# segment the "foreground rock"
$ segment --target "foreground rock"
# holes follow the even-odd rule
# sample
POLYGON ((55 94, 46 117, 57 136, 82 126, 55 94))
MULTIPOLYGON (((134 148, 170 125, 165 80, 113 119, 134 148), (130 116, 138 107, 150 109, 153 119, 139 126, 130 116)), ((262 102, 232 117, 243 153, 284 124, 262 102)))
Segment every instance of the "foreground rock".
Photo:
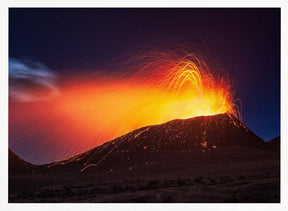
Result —
POLYGON ((40 166, 36 166, 20 161, 9 176, 9 202, 16 202, 280 202, 280 162, 279 151, 274 149, 246 127, 234 117, 228 114, 221 114, 207 117, 200 117, 184 120, 175 120, 159 125, 143 127, 106 143, 87 152, 63 161, 40 166), (28 171, 17 172, 17 168, 22 169, 23 164, 28 171))

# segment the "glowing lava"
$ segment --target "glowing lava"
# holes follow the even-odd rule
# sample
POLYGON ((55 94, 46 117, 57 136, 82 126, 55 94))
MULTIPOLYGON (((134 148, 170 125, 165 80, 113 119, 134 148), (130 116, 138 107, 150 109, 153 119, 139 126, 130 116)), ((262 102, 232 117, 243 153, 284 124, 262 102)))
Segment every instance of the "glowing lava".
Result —
POLYGON ((229 82, 222 77, 216 70, 211 70, 205 59, 194 55, 172 57, 167 54, 158 54, 147 56, 141 55, 137 58, 133 58, 129 64, 120 66, 118 70, 105 72, 101 75, 69 76, 67 80, 62 82, 58 87, 62 95, 50 101, 43 101, 19 103, 11 101, 9 105, 9 134, 10 138, 9 145, 15 149, 36 149, 28 156, 22 156, 28 161, 32 161, 36 163, 45 163, 64 159, 83 152, 143 126, 159 124, 175 119, 183 119, 206 115, 213 115, 227 112, 239 117, 237 108, 234 104, 229 82), (23 143, 17 140, 26 140, 23 143))
POLYGON ((67 119, 71 119, 86 131, 90 128, 103 142, 119 136, 143 126, 159 124, 175 119, 184 119, 197 116, 212 115, 228 112, 236 116, 237 114, 231 93, 230 86, 223 78, 218 79, 211 74, 207 64, 202 60, 194 56, 190 55, 180 59, 161 60, 147 65, 136 73, 125 77, 102 77, 75 83, 67 84, 63 87, 64 93, 59 103, 62 114, 66 114, 67 119))

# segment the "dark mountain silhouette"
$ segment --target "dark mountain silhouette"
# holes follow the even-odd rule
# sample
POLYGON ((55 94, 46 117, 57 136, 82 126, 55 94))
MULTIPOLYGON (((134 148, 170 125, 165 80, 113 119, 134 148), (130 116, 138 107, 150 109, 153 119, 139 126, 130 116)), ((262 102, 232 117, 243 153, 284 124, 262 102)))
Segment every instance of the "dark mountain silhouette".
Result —
POLYGON ((268 142, 267 142, 270 149, 276 151, 280 151, 280 136, 276 137, 268 142))
POLYGON ((9 150, 9 174, 15 175, 22 174, 28 174, 33 173, 35 167, 36 166, 25 161, 18 156, 10 149, 9 150))
POLYGON ((26 162, 9 150, 9 202, 143 202, 252 202, 280 202, 280 159, 279 152, 272 149, 271 145, 277 145, 277 140, 267 143, 257 136, 232 115, 226 113, 213 116, 205 116, 182 120, 174 120, 163 124, 144 127, 133 131, 95 148, 66 160, 43 165, 33 165, 26 162))
POLYGON ((173 120, 163 124, 144 127, 133 131, 84 153, 67 160, 47 165, 49 169, 62 169, 64 165, 67 169, 71 169, 85 171, 89 168, 96 169, 106 168, 111 169, 119 167, 126 168, 132 168, 139 163, 155 163, 158 159, 162 159, 160 155, 171 153, 183 153, 186 155, 197 155, 195 162, 206 154, 211 154, 228 147, 241 148, 246 147, 250 150, 263 149, 267 149, 267 143, 266 143, 246 127, 240 121, 230 114, 226 113, 213 116, 204 116, 181 120, 173 120))

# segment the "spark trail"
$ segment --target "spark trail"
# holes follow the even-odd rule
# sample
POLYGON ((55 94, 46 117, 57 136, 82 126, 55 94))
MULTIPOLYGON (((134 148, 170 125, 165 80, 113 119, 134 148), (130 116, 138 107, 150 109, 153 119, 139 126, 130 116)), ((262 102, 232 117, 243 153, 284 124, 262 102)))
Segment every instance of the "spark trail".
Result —
POLYGON ((60 84, 61 96, 53 101, 45 103, 46 107, 43 111, 43 102, 38 107, 35 101, 33 105, 35 109, 30 108, 28 113, 19 110, 19 121, 25 124, 23 116, 36 116, 34 137, 40 134, 40 130, 45 131, 47 143, 40 143, 43 150, 47 144, 52 144, 57 140, 62 140, 57 142, 58 151, 62 153, 53 161, 69 157, 83 152, 143 126, 159 124, 175 119, 184 119, 199 116, 213 115, 228 112, 239 118, 239 113, 234 101, 228 79, 224 77, 208 63, 204 56, 192 54, 179 55, 154 51, 136 54, 127 62, 122 62, 116 71, 111 71, 98 76, 80 78, 76 75, 69 80, 60 84), (42 125, 46 128, 36 129, 42 125), (49 114, 49 119, 43 116, 49 114))

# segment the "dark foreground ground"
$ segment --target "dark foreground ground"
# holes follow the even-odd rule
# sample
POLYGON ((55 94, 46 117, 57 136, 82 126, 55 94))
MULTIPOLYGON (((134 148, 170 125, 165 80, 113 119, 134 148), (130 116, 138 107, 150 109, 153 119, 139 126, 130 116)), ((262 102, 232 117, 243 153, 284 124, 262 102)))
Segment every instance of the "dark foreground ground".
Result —
POLYGON ((142 163, 138 160, 135 165, 131 165, 113 163, 111 164, 107 163, 105 168, 92 168, 88 171, 82 172, 74 169, 67 169, 64 171, 35 173, 31 175, 14 175, 10 173, 9 178, 9 202, 82 202, 88 203, 93 202, 176 202, 180 203, 185 202, 209 202, 213 203, 232 202, 280 202, 280 167, 279 152, 247 148, 243 147, 238 149, 230 148, 217 149, 217 153, 213 152, 201 153, 162 153, 145 159, 145 155, 141 156, 142 163))

